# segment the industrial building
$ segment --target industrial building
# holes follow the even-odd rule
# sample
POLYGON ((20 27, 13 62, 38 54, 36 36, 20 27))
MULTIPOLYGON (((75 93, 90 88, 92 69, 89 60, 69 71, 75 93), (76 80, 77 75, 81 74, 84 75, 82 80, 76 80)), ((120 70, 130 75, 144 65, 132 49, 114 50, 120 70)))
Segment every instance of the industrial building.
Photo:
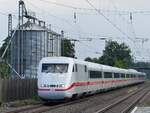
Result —
MULTIPOLYGON (((63 32, 59 34, 53 31, 45 26, 45 22, 37 20, 37 18, 32 17, 28 15, 27 15, 26 11, 24 14, 23 12, 25 8, 24 2, 21 0, 20 0, 19 5, 19 26, 17 30, 15 30, 15 33, 13 39, 12 37, 11 46, 11 65, 14 70, 22 77, 32 78, 36 78, 37 74, 37 68, 38 64, 41 59, 41 58, 46 57, 57 56, 61 56, 61 40, 63 36, 63 32), (23 22, 23 18, 25 17, 29 19, 25 22, 23 22)), ((12 72, 12 75, 14 75, 17 73, 12 72)))
POLYGON ((61 56, 61 39, 63 35, 62 35, 50 30, 44 26, 41 26, 34 23, 32 23, 29 21, 23 25, 23 37, 20 38, 20 33, 22 32, 21 30, 17 30, 12 41, 11 46, 11 64, 14 69, 23 77, 36 77, 37 69, 38 64, 41 59, 41 58, 45 57, 56 56, 61 56))

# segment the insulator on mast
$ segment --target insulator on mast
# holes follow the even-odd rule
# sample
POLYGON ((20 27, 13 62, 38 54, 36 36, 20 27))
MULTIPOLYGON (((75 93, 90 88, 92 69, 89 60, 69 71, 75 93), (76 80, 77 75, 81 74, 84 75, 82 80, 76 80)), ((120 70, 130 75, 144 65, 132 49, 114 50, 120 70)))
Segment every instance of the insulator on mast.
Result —
POLYGON ((74 23, 76 23, 76 12, 74 12, 74 23))
POLYGON ((130 12, 130 20, 132 24, 133 17, 132 12, 130 12))

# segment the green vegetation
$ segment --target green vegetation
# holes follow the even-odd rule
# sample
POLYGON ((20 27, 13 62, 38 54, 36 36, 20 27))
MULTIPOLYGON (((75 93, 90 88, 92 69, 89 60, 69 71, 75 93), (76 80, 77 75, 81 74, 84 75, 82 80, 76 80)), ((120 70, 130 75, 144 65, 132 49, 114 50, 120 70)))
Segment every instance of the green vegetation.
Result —
POLYGON ((10 71, 8 65, 5 63, 0 63, 0 77, 3 78, 9 77, 10 71))
MULTIPOLYGON (((10 102, 8 103, 10 104, 6 103, 2 103, 1 106, 1 107, 5 107, 3 106, 7 107, 9 105, 9 107, 21 107, 29 105, 37 105, 42 103, 42 101, 38 101, 33 99, 27 99, 25 100, 18 100, 10 102)), ((1 112, 0 111, 0 113, 1 113, 1 112)))
MULTIPOLYGON (((5 55, 3 61, 0 62, 0 77, 3 78, 8 77, 10 73, 10 70, 6 62, 9 62, 10 60, 10 50, 9 48, 5 55)), ((8 43, 10 38, 7 37, 4 41, 4 42, 0 49, 0 57, 1 57, 7 45, 7 43, 8 43)))
POLYGON ((75 55, 75 48, 74 50, 75 45, 73 43, 72 44, 70 40, 66 39, 64 40, 62 40, 61 47, 62 45, 61 52, 62 52, 61 55, 67 57, 73 57, 74 59, 75 55))
POLYGON ((130 67, 130 68, 134 68, 139 70, 140 71, 145 72, 147 75, 147 79, 150 79, 150 63, 146 62, 135 62, 137 63, 133 63, 130 67))
MULTIPOLYGON (((129 47, 124 43, 122 43, 120 44, 115 41, 108 41, 106 44, 105 50, 103 51, 103 55, 101 57, 97 58, 92 58, 88 57, 85 59, 86 61, 98 63, 113 66, 123 68, 140 68, 144 67, 146 68, 150 68, 150 63, 139 62, 135 63, 134 63, 131 55, 131 51, 129 47)), ((70 40, 64 39, 61 44, 62 48, 62 56, 71 57, 75 57, 75 46, 70 40)), ((3 62, 0 62, 0 77, 3 78, 8 77, 10 73, 10 70, 7 64, 5 63, 10 61, 10 50, 9 48, 4 57, 4 58, 3 62)), ((0 55, 1 57, 7 45, 10 38, 7 37, 4 41, 4 42, 0 49, 0 55)), ((149 73, 149 71, 146 72, 149 73)))
MULTIPOLYGON (((0 49, 0 57, 1 57, 4 51, 7 46, 10 39, 10 38, 7 37, 5 40, 2 41, 4 42, 0 49)), ((4 57, 4 61, 5 60, 9 61, 10 59, 10 48, 9 48, 6 53, 4 57)))
POLYGON ((40 101, 38 102, 42 101, 40 97, 36 94, 34 96, 33 94, 32 100, 36 101, 40 101))
MULTIPOLYGON (((62 51, 61 55, 62 53, 62 56, 71 57, 75 57, 75 48, 74 50, 75 45, 73 43, 72 44, 70 40, 64 39, 66 40, 63 40, 61 44, 62 48, 61 52, 62 51)), ((3 78, 8 77, 10 73, 10 70, 6 62, 10 62, 10 48, 9 48, 6 53, 4 57, 3 62, 1 60, 0 65, 0 77, 3 78)), ((10 38, 7 37, 4 41, 4 42, 0 49, 0 55, 1 57, 8 43, 10 38)))
POLYGON ((127 68, 132 64, 133 60, 131 55, 131 51, 129 47, 124 43, 122 43, 120 44, 115 41, 108 41, 107 43, 106 41, 106 46, 102 56, 98 58, 92 58, 88 57, 84 60, 88 61, 98 63, 107 65, 112 66, 123 68, 127 68))
POLYGON ((137 68, 150 68, 150 63, 146 62, 136 62, 138 63, 134 63, 133 62, 132 67, 137 68))
POLYGON ((131 51, 129 47, 124 43, 122 43, 120 44, 115 41, 108 41, 106 44, 105 50, 103 51, 103 55, 101 57, 97 58, 92 58, 88 57, 84 60, 86 61, 102 64, 108 65, 121 68, 125 68, 136 69, 139 71, 144 72, 147 74, 147 78, 150 79, 150 69, 149 71, 150 67, 150 63, 140 62, 134 62, 131 55, 131 51), (140 68, 142 69, 139 69, 140 68))

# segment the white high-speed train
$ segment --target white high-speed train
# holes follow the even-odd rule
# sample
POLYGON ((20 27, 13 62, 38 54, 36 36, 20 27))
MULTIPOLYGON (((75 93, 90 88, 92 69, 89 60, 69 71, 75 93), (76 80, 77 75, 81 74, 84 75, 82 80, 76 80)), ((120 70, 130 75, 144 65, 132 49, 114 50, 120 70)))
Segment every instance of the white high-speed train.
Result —
POLYGON ((62 99, 73 98, 81 96, 100 92, 104 90, 107 90, 120 87, 143 82, 146 80, 146 74, 135 70, 129 69, 123 69, 104 65, 82 61, 76 59, 64 57, 46 57, 41 60, 39 64, 38 71, 38 94, 42 99, 47 100, 58 100, 62 99))

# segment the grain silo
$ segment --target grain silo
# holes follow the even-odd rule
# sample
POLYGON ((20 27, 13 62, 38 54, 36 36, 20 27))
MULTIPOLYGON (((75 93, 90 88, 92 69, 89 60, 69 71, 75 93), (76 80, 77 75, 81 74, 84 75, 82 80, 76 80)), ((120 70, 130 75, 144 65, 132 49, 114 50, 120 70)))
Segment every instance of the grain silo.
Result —
POLYGON ((61 56, 61 39, 63 35, 64 34, 59 34, 45 27, 45 23, 41 25, 41 22, 37 23, 30 21, 28 21, 20 27, 23 29, 17 29, 11 43, 11 64, 14 69, 23 77, 25 77, 36 78, 37 72, 37 67, 39 62, 41 58, 45 57, 56 56, 61 56))

